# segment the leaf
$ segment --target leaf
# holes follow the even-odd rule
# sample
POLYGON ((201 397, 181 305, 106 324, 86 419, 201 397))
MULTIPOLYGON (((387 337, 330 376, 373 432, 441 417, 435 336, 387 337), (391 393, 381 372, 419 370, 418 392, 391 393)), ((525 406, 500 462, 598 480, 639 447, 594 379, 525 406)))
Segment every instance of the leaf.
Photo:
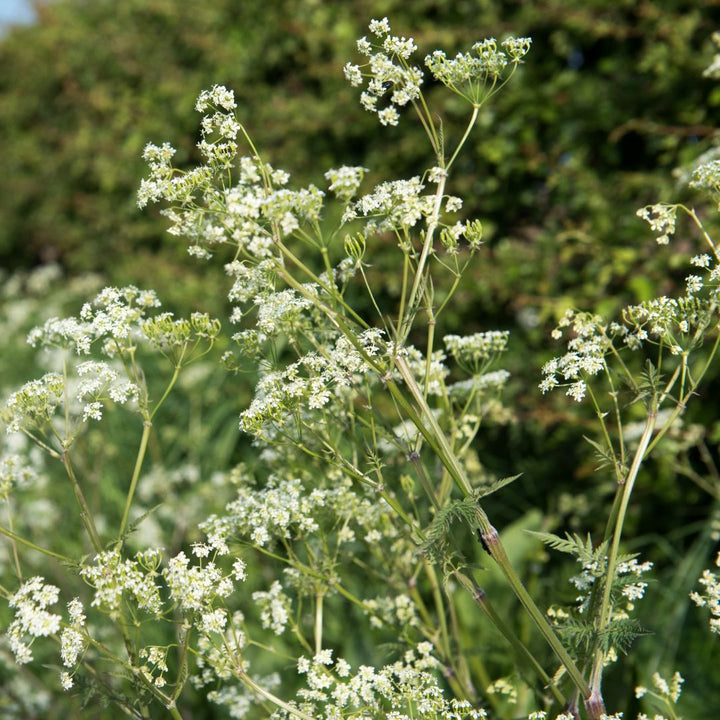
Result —
POLYGON ((490 495, 513 482, 520 477, 521 477, 522 473, 515 475, 500 479, 483 488, 477 489, 474 494, 476 499, 479 499, 490 495))
POLYGON ((140 524, 149 516, 155 513, 162 505, 162 502, 149 509, 144 513, 137 518, 131 523, 129 523, 127 528, 123 536, 123 540, 128 536, 133 533, 140 524))
POLYGON ((596 469, 598 470, 609 466, 616 467, 617 463, 617 459, 611 447, 601 444, 591 439, 587 436, 583 435, 583 439, 591 445, 595 450, 597 456, 601 462, 596 469))
POLYGON ((593 545, 591 536, 588 534, 585 539, 576 534, 572 535, 566 533, 564 539, 556 534, 536 531, 527 531, 541 540, 546 544, 553 549, 570 554, 577 558, 585 565, 594 562, 600 563, 605 559, 608 543, 606 540, 596 548, 593 545))
POLYGON ((583 541, 576 535, 573 537, 566 533, 565 539, 552 533, 548 533, 539 531, 527 531, 527 532, 539 538, 540 540, 553 549, 573 555, 577 557, 579 554, 579 548, 584 549, 583 541))

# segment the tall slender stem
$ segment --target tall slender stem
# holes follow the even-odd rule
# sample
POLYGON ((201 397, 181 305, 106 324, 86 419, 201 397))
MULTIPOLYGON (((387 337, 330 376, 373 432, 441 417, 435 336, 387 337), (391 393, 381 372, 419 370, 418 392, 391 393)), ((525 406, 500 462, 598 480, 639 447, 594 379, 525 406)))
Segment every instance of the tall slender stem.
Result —
POLYGON ((95 551, 99 553, 103 550, 99 535, 95 526, 93 517, 81 487, 78 481, 71 463, 68 450, 65 450, 62 454, 62 462, 71 481, 77 501, 80 507, 81 515, 82 520, 95 551))
POLYGON ((147 448, 149 438, 152 427, 152 423, 148 418, 143 425, 143 431, 133 472, 118 533, 117 550, 122 546, 132 504, 147 448))
POLYGON ((30 549, 58 560, 69 565, 73 563, 73 559, 37 545, 17 534, 13 531, 0 526, 0 534, 7 537, 14 543, 20 543, 30 549))
POLYGON ((604 589, 600 607, 598 611, 597 629, 598 645, 595 651, 590 677, 591 694, 586 706, 591 717, 595 717, 595 707, 602 700, 601 685, 605 653, 601 645, 600 640, 611 619, 611 591, 616 570, 619 547, 628 506, 638 472, 645 456, 656 424, 657 416, 657 406, 654 397, 648 412, 645 427, 623 486, 623 490, 617 511, 611 546, 608 557, 604 589))

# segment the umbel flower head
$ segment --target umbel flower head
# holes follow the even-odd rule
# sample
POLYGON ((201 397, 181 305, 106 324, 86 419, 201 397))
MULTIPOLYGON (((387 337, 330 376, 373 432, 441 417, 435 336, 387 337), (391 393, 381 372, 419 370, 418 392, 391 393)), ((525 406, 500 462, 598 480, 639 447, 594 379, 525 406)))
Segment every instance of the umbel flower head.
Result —
MULTIPOLYGON (((358 52, 368 59, 363 65, 347 63, 344 68, 345 77, 353 87, 361 87, 366 77, 368 82, 360 98, 361 105, 367 110, 376 113, 382 125, 397 125, 399 121, 399 109, 420 99, 424 78, 422 69, 408 62, 417 48, 413 39, 392 35, 388 18, 371 21, 369 27, 372 38, 362 37, 357 42, 358 52)), ((471 53, 460 53, 449 59, 443 51, 437 50, 425 58, 425 64, 434 78, 475 106, 479 106, 508 80, 531 47, 531 39, 509 37, 498 44, 493 37, 473 44, 471 53)))
POLYGON ((434 78, 475 106, 479 106, 508 80, 529 50, 532 42, 530 38, 524 37, 519 38, 509 37, 498 44, 494 37, 473 44, 471 53, 459 53, 453 58, 448 58, 442 50, 436 50, 424 60, 434 78))
POLYGON ((400 108, 420 98, 420 87, 423 81, 423 74, 420 68, 409 64, 410 57, 417 48, 412 38, 399 37, 391 34, 391 29, 387 17, 381 20, 371 20, 369 27, 374 39, 361 38, 357 43, 358 52, 367 58, 367 62, 361 66, 349 63, 344 66, 345 76, 354 87, 362 86, 364 78, 369 78, 367 86, 361 95, 361 104, 366 110, 376 113, 381 125, 398 125, 400 108), (389 98, 388 102, 382 103, 383 98, 389 98))

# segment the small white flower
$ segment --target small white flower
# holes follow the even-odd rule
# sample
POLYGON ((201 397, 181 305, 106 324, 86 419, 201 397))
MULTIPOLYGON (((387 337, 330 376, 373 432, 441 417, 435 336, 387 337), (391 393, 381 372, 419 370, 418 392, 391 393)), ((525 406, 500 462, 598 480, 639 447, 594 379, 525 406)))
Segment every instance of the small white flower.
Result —
POLYGON ((393 106, 390 106, 378 112, 378 117, 381 124, 385 126, 389 125, 393 126, 397 126, 399 122, 399 114, 393 106))
POLYGON ((387 17, 383 17, 381 20, 373 19, 370 21, 369 28, 370 32, 379 37, 381 37, 389 34, 391 30, 388 19, 387 17))

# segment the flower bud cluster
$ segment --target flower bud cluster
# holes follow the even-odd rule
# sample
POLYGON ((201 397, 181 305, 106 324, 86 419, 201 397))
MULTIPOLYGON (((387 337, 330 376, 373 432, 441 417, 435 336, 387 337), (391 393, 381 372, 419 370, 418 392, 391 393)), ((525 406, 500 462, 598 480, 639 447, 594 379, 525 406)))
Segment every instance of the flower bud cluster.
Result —
MULTIPOLYGON (((635 689, 635 698, 642 698, 649 694, 664 701, 669 706, 676 704, 681 696, 682 690, 682 686, 685 681, 681 674, 676 671, 673 675, 669 682, 657 672, 653 673, 652 680, 654 691, 650 690, 646 687, 638 685, 635 689)), ((643 720, 643 714, 638 715, 638 720, 643 720)), ((672 711, 672 716, 677 716, 672 711)), ((655 715, 656 718, 660 716, 655 715)))

